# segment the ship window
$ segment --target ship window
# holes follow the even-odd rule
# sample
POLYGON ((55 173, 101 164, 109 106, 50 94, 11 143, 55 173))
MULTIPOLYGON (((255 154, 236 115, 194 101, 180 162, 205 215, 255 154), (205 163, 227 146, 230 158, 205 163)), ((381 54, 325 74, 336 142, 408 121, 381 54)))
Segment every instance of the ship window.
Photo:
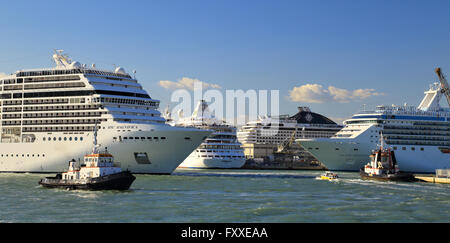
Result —
POLYGON ((420 148, 421 151, 424 151, 424 148, 420 148))
POLYGON ((158 140, 158 137, 154 137, 154 140, 158 140))
POLYGON ((53 137, 53 141, 56 141, 56 137, 53 137))
POLYGON ((411 150, 414 151, 415 149, 415 147, 411 147, 411 150))
POLYGON ((406 150, 406 147, 402 147, 402 150, 406 150))
POLYGON ((74 137, 74 140, 77 141, 79 139, 76 137, 74 137))
POLYGON ((161 139, 165 140, 167 138, 165 137, 161 137, 161 139))
POLYGON ((139 137, 135 137, 135 139, 139 139, 139 137))
POLYGON ((335 148, 335 150, 339 150, 339 148, 335 148))
MULTIPOLYGON (((183 139, 187 140, 191 140, 191 138, 190 137, 186 137, 183 139)), ((205 138, 206 138, 206 137, 205 136, 205 138)))
POLYGON ((152 137, 147 137, 147 139, 152 140, 152 137))
POLYGON ((80 137, 80 141, 83 141, 83 137, 80 137))

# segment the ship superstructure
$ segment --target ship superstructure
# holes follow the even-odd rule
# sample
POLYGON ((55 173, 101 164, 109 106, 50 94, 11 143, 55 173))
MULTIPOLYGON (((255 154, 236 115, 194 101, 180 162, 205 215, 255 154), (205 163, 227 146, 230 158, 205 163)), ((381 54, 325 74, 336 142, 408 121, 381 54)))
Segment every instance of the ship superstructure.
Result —
POLYGON ((135 78, 131 77, 123 68, 119 67, 112 71, 97 69, 94 64, 90 68, 72 60, 59 49, 52 57, 57 67, 41 69, 22 70, 0 79, 1 115, 0 172, 62 172, 67 165, 62 161, 68 161, 73 158, 82 157, 89 150, 95 125, 98 124, 98 143, 113 152, 113 156, 120 161, 123 169, 127 169, 134 173, 170 174, 201 142, 211 132, 203 130, 186 128, 175 128, 165 124, 165 120, 158 111, 159 101, 150 97, 135 78))
POLYGON ((245 163, 245 159, 241 145, 237 140, 235 127, 231 126, 225 122, 214 117, 209 110, 207 103, 202 99, 197 105, 191 117, 184 117, 173 123, 175 126, 190 127, 212 130, 214 132, 204 140, 197 149, 192 152, 179 167, 182 168, 241 168, 245 163))
POLYGON ((363 111, 356 114, 344 122, 345 127, 334 136, 330 138, 304 139, 298 139, 297 141, 331 170, 340 170, 357 171, 366 163, 366 159, 376 147, 382 132, 387 145, 391 146, 397 157, 398 165, 401 171, 412 172, 423 172, 432 173, 439 168, 448 168, 450 164, 450 109, 441 107, 439 103, 441 99, 445 94, 449 103, 448 84, 438 68, 437 71, 441 82, 432 84, 418 107, 405 105, 401 106, 388 106, 380 105, 373 111, 363 111))
MULTIPOLYGON (((244 126, 241 127, 237 134, 239 141, 243 144, 246 157, 249 159, 268 157, 273 157, 274 150, 280 150, 279 146, 291 139, 306 138, 328 138, 332 136, 343 127, 330 119, 317 113, 313 112, 307 107, 298 107, 298 113, 292 116, 284 115, 277 117, 260 116, 257 120, 247 122, 244 126)), ((303 157, 311 160, 313 159, 309 153, 303 153, 303 157)))

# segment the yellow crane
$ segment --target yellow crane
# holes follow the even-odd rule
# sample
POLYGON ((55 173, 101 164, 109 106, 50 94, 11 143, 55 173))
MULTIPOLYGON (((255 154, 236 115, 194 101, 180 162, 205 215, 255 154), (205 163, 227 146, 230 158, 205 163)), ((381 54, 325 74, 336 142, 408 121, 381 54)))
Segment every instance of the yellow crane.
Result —
POLYGON ((287 139, 280 144, 279 143, 278 148, 276 153, 286 153, 290 147, 291 147, 294 142, 296 137, 297 129, 296 129, 291 135, 289 139, 287 139))

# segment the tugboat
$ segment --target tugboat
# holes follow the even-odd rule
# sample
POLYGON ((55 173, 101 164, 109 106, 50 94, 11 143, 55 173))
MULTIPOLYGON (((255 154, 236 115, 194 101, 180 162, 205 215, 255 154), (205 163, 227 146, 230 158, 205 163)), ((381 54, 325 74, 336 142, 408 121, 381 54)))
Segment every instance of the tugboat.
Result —
POLYGON ((74 159, 69 162, 69 167, 67 172, 57 174, 55 177, 49 177, 41 179, 38 184, 48 188, 62 188, 70 190, 128 190, 136 177, 132 175, 130 171, 122 171, 120 167, 114 164, 114 158, 107 150, 100 152, 97 151, 97 132, 95 128, 94 135, 94 144, 92 153, 84 156, 84 164, 77 163, 74 159))
POLYGON ((416 180, 413 174, 408 173, 400 172, 396 159, 394 151, 390 148, 385 145, 382 133, 380 138, 381 143, 376 150, 374 150, 370 156, 370 162, 360 169, 360 175, 362 179, 372 180, 387 181, 400 181, 411 182, 416 180))
POLYGON ((338 180, 338 175, 335 173, 328 171, 326 172, 320 176, 316 177, 317 180, 326 180, 333 181, 338 180))

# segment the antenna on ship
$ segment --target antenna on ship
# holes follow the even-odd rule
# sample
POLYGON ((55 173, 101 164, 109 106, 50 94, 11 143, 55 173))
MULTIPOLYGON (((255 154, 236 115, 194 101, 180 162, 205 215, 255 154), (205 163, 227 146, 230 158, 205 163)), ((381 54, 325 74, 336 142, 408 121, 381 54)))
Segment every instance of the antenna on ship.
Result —
POLYGON ((58 67, 68 67, 72 62, 68 55, 62 53, 65 51, 61 49, 54 49, 54 52, 53 59, 57 66, 58 67))

